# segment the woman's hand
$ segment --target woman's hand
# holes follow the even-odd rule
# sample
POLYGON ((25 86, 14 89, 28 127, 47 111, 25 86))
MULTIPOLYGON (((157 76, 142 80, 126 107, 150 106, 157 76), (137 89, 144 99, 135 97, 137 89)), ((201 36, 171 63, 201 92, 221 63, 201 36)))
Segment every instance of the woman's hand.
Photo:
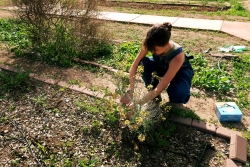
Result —
POLYGON ((125 95, 122 96, 120 100, 121 103, 128 105, 131 103, 132 103, 133 99, 133 91, 132 90, 128 90, 125 94, 125 95))
POLYGON ((131 110, 131 112, 128 112, 126 115, 126 119, 129 119, 135 115, 134 108, 134 103, 132 102, 128 104, 125 106, 131 110))

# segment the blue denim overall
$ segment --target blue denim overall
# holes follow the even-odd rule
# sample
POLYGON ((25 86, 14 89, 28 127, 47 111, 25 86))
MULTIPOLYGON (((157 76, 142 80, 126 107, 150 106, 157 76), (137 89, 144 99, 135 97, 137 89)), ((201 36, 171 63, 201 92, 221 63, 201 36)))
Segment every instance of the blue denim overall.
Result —
MULTIPOLYGON (((188 102, 190 98, 190 92, 191 84, 194 73, 194 72, 187 56, 185 56, 185 61, 170 83, 167 88, 167 92, 169 96, 169 101, 175 103, 184 103, 184 104, 188 102)), ((142 79, 144 80, 145 84, 145 86, 152 85, 154 89, 160 81, 152 77, 152 73, 155 72, 157 76, 162 77, 164 76, 168 69, 169 63, 172 59, 180 53, 183 52, 183 48, 179 46, 179 48, 175 50, 168 56, 156 55, 151 56, 153 57, 145 57, 142 59, 140 64, 144 66, 144 71, 142 75, 142 79)))

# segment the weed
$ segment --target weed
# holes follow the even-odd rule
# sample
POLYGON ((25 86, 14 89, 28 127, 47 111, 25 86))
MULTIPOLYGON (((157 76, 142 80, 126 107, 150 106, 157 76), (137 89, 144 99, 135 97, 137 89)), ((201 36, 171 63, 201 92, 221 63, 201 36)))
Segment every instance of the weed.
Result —
POLYGON ((96 166, 96 165, 99 160, 97 158, 91 159, 92 158, 88 159, 86 158, 84 159, 79 161, 79 163, 80 167, 92 167, 96 166))
POLYGON ((16 107, 15 105, 11 104, 9 106, 9 111, 13 111, 16 107))
POLYGON ((0 71, 0 81, 1 85, 0 89, 2 93, 6 93, 12 91, 21 90, 21 92, 27 90, 28 84, 27 84, 29 80, 29 72, 22 72, 19 70, 18 69, 17 73, 6 72, 4 71, 0 71))
POLYGON ((117 117, 118 112, 114 112, 110 111, 112 112, 106 112, 106 114, 105 118, 106 118, 108 123, 112 125, 114 125, 118 123, 119 122, 118 115, 117 117))
POLYGON ((4 116, 5 117, 1 117, 0 121, 3 123, 7 123, 8 122, 8 118, 4 116))
POLYGON ((201 93, 199 92, 191 92, 191 95, 197 98, 200 98, 201 97, 201 93))
POLYGON ((60 110, 57 108, 55 108, 51 111, 55 113, 60 113, 60 110))
POLYGON ((73 146, 73 142, 67 141, 67 142, 63 144, 67 147, 72 147, 73 146))
POLYGON ((45 161, 45 164, 52 167, 52 166, 56 166, 56 155, 55 154, 51 154, 48 160, 47 158, 45 161))
POLYGON ((67 88, 65 87, 60 87, 59 91, 61 92, 65 92, 67 88))
POLYGON ((89 130, 88 126, 83 126, 85 127, 82 127, 83 132, 86 133, 89 131, 89 130))
POLYGON ((11 162, 11 165, 14 166, 18 166, 20 163, 20 158, 17 158, 11 162))
POLYGON ((190 62, 192 62, 195 73, 195 75, 192 82, 193 82, 193 86, 201 88, 204 88, 208 90, 212 90, 218 93, 222 93, 229 92, 234 88, 231 77, 224 71, 220 71, 215 65, 210 65, 208 60, 205 58, 200 54, 199 54, 195 56, 195 58, 190 62))
MULTIPOLYGON (((174 113, 181 116, 186 118, 190 118, 198 120, 200 120, 200 117, 197 115, 196 115, 194 111, 185 109, 186 108, 179 108, 178 106, 174 107, 176 106, 170 106, 171 107, 166 110, 168 111, 172 113, 174 113)), ((164 104, 161 106, 165 111, 166 109, 165 108, 166 106, 164 104)), ((167 108, 168 107, 169 107, 168 105, 167 108)))
POLYGON ((92 120, 91 128, 94 129, 98 129, 102 124, 102 122, 98 120, 92 120))
POLYGON ((111 56, 114 57, 108 60, 106 59, 104 60, 100 60, 99 62, 103 63, 107 65, 123 71, 128 71, 134 59, 139 52, 141 47, 139 42, 126 42, 120 45, 120 46, 115 48, 114 52, 115 53, 111 56))
POLYGON ((64 167, 73 167, 74 166, 74 162, 72 161, 68 158, 67 157, 64 163, 64 167))
POLYGON ((36 105, 41 105, 45 106, 45 102, 47 98, 46 99, 45 94, 42 94, 36 98, 34 97, 30 98, 35 102, 36 105))
POLYGON ((80 83, 78 80, 70 80, 69 83, 71 84, 75 84, 76 85, 80 83))
POLYGON ((45 146, 39 143, 37 143, 38 148, 44 155, 46 153, 45 146))

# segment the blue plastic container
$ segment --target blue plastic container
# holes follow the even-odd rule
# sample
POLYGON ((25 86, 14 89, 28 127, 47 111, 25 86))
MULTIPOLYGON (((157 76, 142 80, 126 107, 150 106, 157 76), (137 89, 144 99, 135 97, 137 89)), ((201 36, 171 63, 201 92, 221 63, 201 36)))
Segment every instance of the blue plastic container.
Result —
POLYGON ((238 107, 235 102, 216 102, 215 105, 216 111, 216 115, 219 121, 221 122, 232 121, 236 122, 240 122, 242 118, 242 113, 240 109, 238 107))

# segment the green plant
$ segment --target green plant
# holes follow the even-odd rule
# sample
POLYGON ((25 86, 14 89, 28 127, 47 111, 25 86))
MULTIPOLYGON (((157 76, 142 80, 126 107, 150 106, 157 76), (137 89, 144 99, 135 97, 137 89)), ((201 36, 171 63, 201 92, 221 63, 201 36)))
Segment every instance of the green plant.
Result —
POLYGON ((9 110, 12 111, 16 108, 16 106, 12 104, 9 106, 9 110))
POLYGON ((86 133, 87 133, 89 129, 88 126, 83 126, 85 127, 82 127, 83 132, 86 133))
POLYGON ((18 53, 22 53, 22 51, 21 50, 30 46, 31 44, 30 39, 29 41, 27 27, 21 20, 17 19, 10 19, 8 20, 0 19, 0 41, 8 42, 9 47, 10 45, 11 50, 15 52, 17 55, 21 55, 18 53))
POLYGON ((67 88, 65 87, 60 87, 59 91, 61 92, 65 92, 67 88))
POLYGON ((110 35, 107 29, 97 20, 93 21, 93 18, 97 17, 96 7, 97 5, 97 1, 86 0, 84 4, 77 1, 71 0, 48 1, 48 0, 42 2, 38 1, 33 1, 25 2, 21 0, 12 0, 13 4, 24 9, 22 12, 16 12, 18 17, 24 24, 28 32, 24 39, 28 39, 29 43, 29 47, 18 48, 15 52, 20 55, 25 55, 28 51, 28 55, 39 59, 51 64, 56 64, 64 67, 68 67, 72 65, 72 61, 75 57, 92 60, 95 58, 103 56, 108 56, 112 51, 112 45, 110 41, 110 35), (56 9, 60 6, 63 17, 53 17, 58 14, 56 9), (72 18, 73 12, 75 17, 72 18), (48 15, 49 12, 52 15, 48 15))
POLYGON ((87 158, 84 159, 79 161, 79 163, 80 167, 92 167, 96 166, 96 165, 99 160, 96 158, 92 159, 92 158, 87 159, 87 158))
POLYGON ((200 92, 191 92, 191 95, 195 97, 200 98, 201 96, 200 92))
MULTIPOLYGON (((130 137, 130 140, 134 140, 134 138, 137 138, 140 142, 144 142, 151 126, 155 126, 153 124, 153 120, 155 120, 154 113, 157 113, 157 108, 155 109, 149 110, 139 105, 137 105, 137 101, 142 98, 145 94, 143 90, 143 89, 138 86, 138 79, 141 75, 143 71, 143 67, 142 66, 138 66, 137 71, 137 73, 135 77, 135 81, 134 88, 133 99, 130 99, 130 102, 132 102, 135 104, 133 109, 129 109, 124 105, 120 105, 116 107, 116 109, 120 116, 120 120, 123 125, 128 129, 128 131, 126 135, 130 137)), ((116 84, 118 88, 115 94, 111 97, 115 97, 115 98, 123 96, 127 94, 126 91, 127 85, 123 83, 125 77, 118 74, 116 79, 115 80, 115 84, 116 84)), ((161 119, 165 121, 167 119, 162 115, 160 115, 161 119)), ((152 105, 154 104, 150 104, 148 105, 152 105)), ((150 89, 149 87, 148 90, 150 89)))
POLYGON ((20 158, 17 158, 11 162, 12 166, 18 166, 20 163, 20 158))
POLYGON ((23 72, 19 70, 18 69, 17 73, 8 72, 0 71, 0 81, 1 85, 0 89, 2 93, 8 92, 16 90, 20 90, 23 91, 27 90, 27 81, 29 81, 29 72, 23 72))
POLYGON ((39 143, 37 143, 38 148, 44 155, 46 152, 45 146, 39 143))
POLYGON ((98 129, 102 124, 102 122, 101 121, 92 119, 92 121, 91 128, 94 129, 98 129))
POLYGON ((42 94, 37 97, 38 98, 33 97, 31 98, 35 103, 37 105, 42 105, 40 104, 44 105, 47 98, 46 99, 45 94, 42 94))
POLYGON ((69 83, 72 84, 79 84, 79 82, 80 81, 76 80, 72 79, 74 80, 70 80, 69 83))
POLYGON ((55 113, 60 113, 60 110, 57 108, 55 108, 51 111, 55 113))
POLYGON ((7 123, 8 122, 8 118, 5 116, 3 117, 1 117, 0 121, 3 123, 7 123))
POLYGON ((67 141, 63 144, 67 147, 71 147, 73 144, 73 142, 67 141))
POLYGON ((51 154, 48 159, 45 160, 45 164, 48 166, 52 166, 50 167, 55 166, 56 166, 56 155, 55 154, 51 154))
POLYGON ((112 57, 108 60, 105 58, 106 59, 101 59, 97 62, 99 62, 123 71, 128 71, 134 59, 139 52, 141 47, 140 43, 138 42, 126 42, 122 44, 118 47, 115 47, 112 57))
POLYGON ((68 158, 67 157, 64 163, 63 167, 73 167, 74 165, 74 161, 72 161, 68 158))
POLYGON ((118 116, 118 111, 113 112, 115 111, 109 111, 111 112, 106 112, 105 117, 108 123, 112 125, 114 125, 118 123, 119 121, 118 117, 117 114, 118 116))
POLYGON ((234 88, 231 77, 228 75, 226 71, 221 71, 215 66, 217 65, 210 65, 208 60, 205 58, 200 54, 197 54, 194 59, 191 61, 195 72, 195 75, 192 82, 193 84, 193 86, 200 88, 204 88, 208 90, 212 90, 218 93, 222 93, 229 92, 234 88))

